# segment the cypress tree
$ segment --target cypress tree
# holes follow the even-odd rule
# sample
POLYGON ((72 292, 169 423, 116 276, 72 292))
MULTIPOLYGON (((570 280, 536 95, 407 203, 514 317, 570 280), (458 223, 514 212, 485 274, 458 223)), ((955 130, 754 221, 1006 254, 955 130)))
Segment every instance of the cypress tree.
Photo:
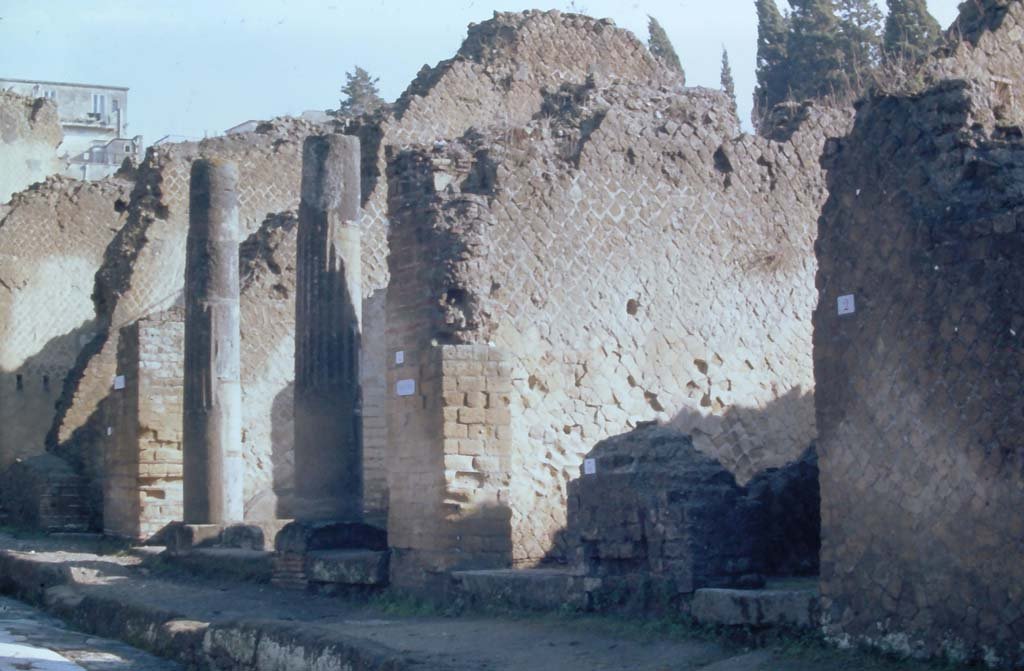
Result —
POLYGON ((648 15, 649 21, 649 48, 652 54, 661 61, 664 65, 680 74, 685 85, 685 73, 678 56, 667 34, 658 21, 652 16, 648 15))
POLYGON ((851 92, 860 94, 881 61, 882 29, 883 15, 872 0, 837 0, 837 14, 839 22, 840 49, 843 60, 842 67, 847 76, 851 92))
POLYGON ((887 61, 899 63, 919 63, 938 45, 942 34, 941 27, 928 11, 925 0, 887 0, 889 12, 885 22, 884 43, 884 56, 887 61))
POLYGON ((360 116, 364 114, 373 112, 385 105, 385 101, 380 96, 376 85, 379 79, 373 77, 363 68, 356 66, 355 71, 346 73, 347 83, 342 87, 341 92, 344 97, 340 101, 338 114, 346 116, 360 116))
POLYGON ((753 117, 756 125, 774 105, 786 99, 789 94, 787 48, 788 20, 780 13, 775 0, 755 0, 758 22, 756 78, 757 82, 754 93, 753 117))
POLYGON ((848 89, 847 79, 842 67, 842 52, 839 34, 839 22, 833 0, 789 0, 792 10, 787 48, 790 71, 789 81, 793 97, 798 100, 824 97, 830 95, 844 95, 848 89))
POLYGON ((721 80, 722 89, 729 97, 734 114, 737 114, 737 102, 735 89, 735 85, 727 51, 723 44, 722 53, 721 80))

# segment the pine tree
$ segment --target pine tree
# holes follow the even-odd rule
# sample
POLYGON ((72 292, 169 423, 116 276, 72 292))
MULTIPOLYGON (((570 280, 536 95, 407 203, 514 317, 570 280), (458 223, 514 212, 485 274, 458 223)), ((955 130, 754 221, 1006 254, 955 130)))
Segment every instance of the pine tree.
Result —
POLYGON ((347 82, 341 89, 342 96, 337 114, 347 116, 359 116, 376 111, 385 105, 385 101, 380 97, 377 85, 379 78, 371 77, 367 71, 357 65, 354 72, 346 73, 347 82))
POLYGON ((756 78, 757 82, 754 93, 753 117, 756 125, 772 107, 787 98, 789 94, 787 47, 788 21, 779 11, 775 0, 754 0, 758 18, 758 32, 756 78))
POLYGON ((658 21, 653 17, 649 15, 649 42, 648 42, 651 53, 669 68, 677 72, 681 75, 684 85, 685 83, 685 73, 678 56, 667 34, 658 21))
POLYGON ((887 0, 889 12, 885 22, 884 43, 884 56, 887 61, 901 63, 916 63, 924 59, 939 43, 942 33, 940 25, 928 11, 925 0, 887 0))
POLYGON ((790 88, 794 99, 801 100, 835 95, 844 96, 848 89, 848 83, 842 65, 841 41, 839 37, 839 23, 833 0, 789 0, 792 9, 787 46, 790 88))
POLYGON ((882 28, 883 15, 872 0, 837 0, 837 14, 839 22, 840 48, 843 60, 842 67, 847 76, 850 91, 857 94, 862 93, 881 60, 882 28))
POLYGON ((735 85, 727 51, 723 44, 722 52, 721 83, 723 91, 727 94, 730 100, 734 114, 738 114, 735 85))

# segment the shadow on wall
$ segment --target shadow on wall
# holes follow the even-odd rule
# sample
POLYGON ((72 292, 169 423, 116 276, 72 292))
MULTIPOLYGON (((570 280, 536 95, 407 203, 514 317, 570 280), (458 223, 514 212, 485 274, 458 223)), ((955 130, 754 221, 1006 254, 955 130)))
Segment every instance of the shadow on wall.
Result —
POLYGON ((46 437, 56 415, 56 407, 64 381, 81 348, 93 338, 96 328, 94 320, 88 320, 66 334, 52 338, 37 352, 24 360, 15 370, 0 370, 0 466, 8 466, 15 458, 32 456, 43 453, 46 448, 46 437))
MULTIPOLYGON (((815 445, 811 444, 798 459, 782 467, 761 469, 745 486, 740 486, 732 469, 694 445, 699 441, 677 428, 690 425, 696 435, 707 418, 688 410, 666 425, 647 423, 629 432, 601 441, 586 456, 580 476, 568 484, 568 520, 547 560, 569 563, 575 573, 600 577, 626 589, 621 592, 636 600, 669 599, 709 586, 760 587, 769 576, 817 575, 820 544, 820 496, 815 445)), ((727 410, 715 419, 730 428, 711 441, 717 449, 728 451, 726 444, 742 426, 771 425, 775 416, 803 411, 814 397, 795 389, 761 409, 739 408, 727 410)), ((770 444, 758 448, 770 452, 770 444)))
MULTIPOLYGON (((76 492, 83 500, 74 506, 74 514, 81 519, 66 523, 75 528, 99 528, 102 492, 97 475, 102 466, 93 457, 74 450, 58 450, 47 443, 47 436, 57 414, 60 395, 83 346, 88 348, 98 326, 90 319, 71 332, 51 339, 39 351, 28 358, 15 370, 0 372, 0 465, 6 473, 17 469, 18 463, 32 461, 44 465, 58 462, 37 459, 51 451, 75 476, 85 476, 87 483, 78 483, 76 492)), ((48 465, 40 473, 53 472, 52 484, 62 490, 67 489, 61 484, 68 474, 61 469, 51 469, 48 465)), ((16 511, 9 509, 11 524, 36 527, 37 521, 32 518, 21 519, 16 511)), ((0 492, 0 498, 7 500, 10 495, 25 499, 25 492, 0 492)), ((19 482, 20 478, 4 478, 7 484, 19 482)))
POLYGON ((294 401, 294 381, 290 383, 276 395, 272 404, 271 439, 272 487, 276 500, 276 509, 265 519, 287 518, 292 508, 292 500, 294 493, 294 456, 293 449, 294 427, 293 405, 294 401))

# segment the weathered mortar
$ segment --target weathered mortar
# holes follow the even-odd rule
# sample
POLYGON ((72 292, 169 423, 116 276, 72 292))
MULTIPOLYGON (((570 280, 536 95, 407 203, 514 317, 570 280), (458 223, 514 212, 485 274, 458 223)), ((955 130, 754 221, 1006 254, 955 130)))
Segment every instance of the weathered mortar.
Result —
MULTIPOLYGON (((996 111, 987 66, 1005 75, 1009 66, 1015 87, 1024 82, 1023 2, 983 2, 997 20, 956 48, 953 58, 931 66, 967 81, 947 80, 913 94, 877 96, 860 105, 854 128, 827 159, 830 196, 822 215, 818 244, 820 304, 815 314, 815 362, 822 498, 822 581, 827 633, 840 643, 864 642, 903 653, 983 660, 996 667, 1019 668, 1024 662, 1024 519, 1019 513, 1024 503, 1024 345, 1024 189, 1024 146, 1020 126, 1006 125, 1021 109, 996 111), (855 312, 839 316, 837 300, 852 294, 855 312)), ((975 15, 970 3, 964 3, 966 18, 975 15)))
POLYGON ((42 98, 33 99, 5 91, 0 91, 0 203, 7 202, 13 194, 60 171, 61 167, 56 151, 63 138, 56 107, 53 102, 42 98))

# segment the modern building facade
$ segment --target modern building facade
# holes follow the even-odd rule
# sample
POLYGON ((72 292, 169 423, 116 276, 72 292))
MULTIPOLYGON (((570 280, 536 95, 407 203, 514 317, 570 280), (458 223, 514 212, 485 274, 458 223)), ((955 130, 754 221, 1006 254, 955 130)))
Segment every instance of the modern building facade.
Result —
POLYGON ((66 164, 64 170, 66 175, 82 179, 99 179, 115 172, 126 157, 141 158, 143 148, 141 136, 128 136, 127 98, 128 88, 113 86, 15 79, 0 79, 0 88, 26 96, 50 99, 56 103, 64 138, 57 152, 66 164))

